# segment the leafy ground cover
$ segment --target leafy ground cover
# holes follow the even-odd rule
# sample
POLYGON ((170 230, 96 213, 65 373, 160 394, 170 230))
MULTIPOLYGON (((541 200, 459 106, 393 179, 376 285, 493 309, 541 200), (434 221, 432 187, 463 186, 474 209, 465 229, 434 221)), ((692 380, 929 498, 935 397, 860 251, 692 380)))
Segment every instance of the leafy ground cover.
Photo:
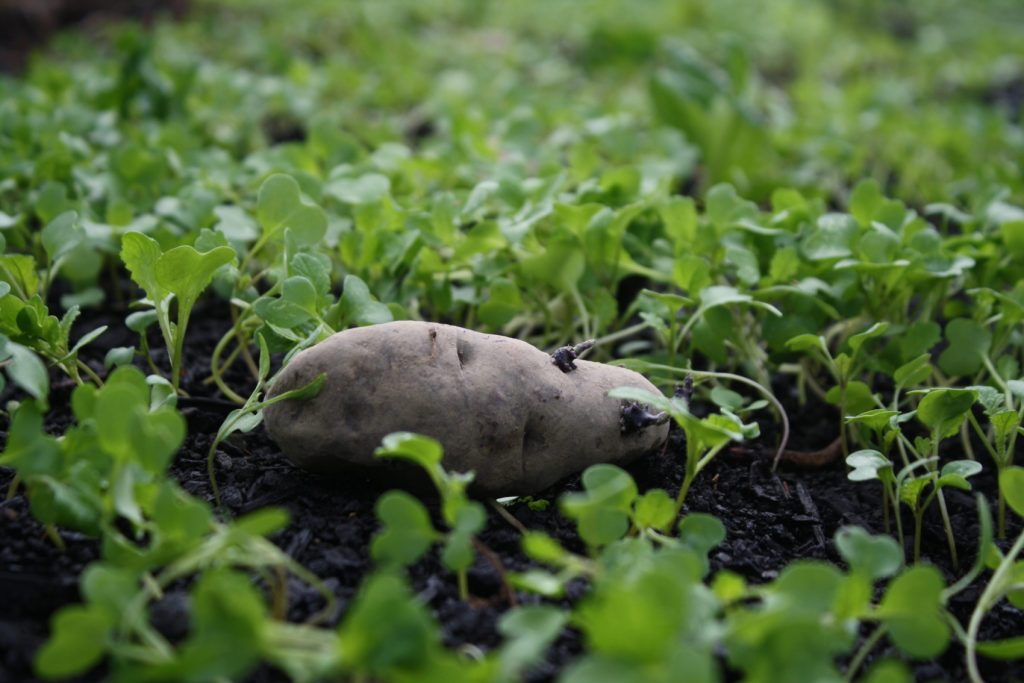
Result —
POLYGON ((1017 445, 1024 405, 1022 360, 1024 197, 1016 3, 778 3, 436 2, 408 3, 196 2, 189 18, 144 29, 120 24, 62 36, 19 77, 0 81, 0 344, 5 380, 0 541, 0 673, 10 678, 145 680, 802 681, 1015 680, 1024 658, 1024 476, 1017 445), (467 498, 463 474, 444 470, 438 443, 409 433, 386 438, 378 455, 423 467, 433 487, 402 493, 385 478, 326 481, 293 468, 259 427, 267 386, 296 353, 340 330, 405 318, 433 320, 524 338, 547 350, 593 338, 588 358, 626 365, 646 373, 665 395, 614 392, 671 418, 670 442, 625 470, 602 464, 537 496, 498 503, 467 498))

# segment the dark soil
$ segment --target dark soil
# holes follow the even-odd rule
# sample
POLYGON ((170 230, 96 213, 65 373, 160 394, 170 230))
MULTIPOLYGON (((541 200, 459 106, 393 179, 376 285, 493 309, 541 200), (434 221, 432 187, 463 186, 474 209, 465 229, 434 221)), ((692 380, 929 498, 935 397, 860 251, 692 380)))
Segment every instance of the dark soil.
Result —
MULTIPOLYGON (((786 564, 801 557, 840 562, 831 539, 838 528, 851 523, 881 533, 880 491, 873 485, 849 483, 840 463, 819 471, 771 471, 770 460, 774 450, 774 424, 762 423, 766 436, 753 445, 722 454, 701 476, 690 495, 688 510, 712 513, 725 523, 729 535, 711 555, 712 570, 729 569, 758 584, 774 579, 786 564)), ((236 515, 268 506, 281 506, 291 513, 292 525, 273 539, 295 559, 321 577, 337 595, 342 610, 331 621, 336 623, 372 566, 367 547, 377 527, 373 507, 382 489, 363 479, 331 480, 295 469, 262 431, 231 438, 217 453, 217 474, 224 503, 236 515)), ((77 576, 98 554, 98 543, 75 533, 61 532, 68 550, 59 552, 29 512, 21 492, 0 504, 0 683, 32 680, 31 655, 47 637, 49 617, 60 607, 78 600, 77 576)), ((497 568, 479 556, 468 577, 472 601, 460 602, 454 578, 433 553, 410 569, 411 585, 436 616, 447 647, 472 645, 487 651, 500 643, 495 623, 508 605, 497 568)), ((181 401, 191 433, 171 472, 189 493, 210 500, 204 457, 213 434, 231 406, 201 380, 208 374, 208 355, 227 324, 222 303, 197 311, 191 326, 184 385, 194 399, 181 401)), ((674 493, 682 478, 679 437, 662 452, 648 454, 629 468, 641 489, 660 486, 674 493)), ((830 407, 814 401, 803 407, 789 405, 799 448, 818 449, 834 439, 837 420, 830 407)), ((491 510, 488 526, 479 538, 508 571, 524 570, 530 565, 519 550, 518 532, 491 510)), ((508 508, 525 526, 546 531, 572 549, 581 550, 572 525, 557 513, 555 504, 540 512, 521 502, 508 508)), ((947 498, 963 562, 972 561, 978 522, 972 496, 955 491, 947 498)), ((569 629, 549 651, 546 661, 531 672, 530 680, 549 681, 582 650, 579 633, 569 629)), ((966 680, 961 647, 953 644, 939 660, 913 664, 917 680, 966 680)), ((188 608, 183 590, 170 592, 153 610, 154 624, 170 637, 182 636, 188 608)), ((950 566, 938 512, 927 517, 922 552, 952 580, 956 577, 950 566)), ((1004 603, 988 616, 981 636, 987 640, 1021 635, 1021 614, 1004 603)), ((324 605, 315 591, 293 579, 289 584, 289 618, 304 620, 324 605)), ((48 428, 59 429, 69 421, 70 384, 56 382, 48 428)), ((1024 680, 1024 664, 981 661, 988 681, 1024 680)), ((951 610, 964 624, 982 587, 978 584, 954 599, 951 610)), ((120 332, 109 332, 91 348, 91 358, 102 358, 106 348, 132 342, 120 332)), ((124 313, 105 313, 81 324, 81 331, 109 322, 116 331, 124 313)), ((577 476, 536 497, 555 501, 563 492, 580 487, 577 476)), ((994 499, 995 477, 987 470, 974 479, 977 489, 994 499)), ((286 680, 282 673, 264 666, 249 679, 255 682, 286 680)), ((11 483, 12 471, 0 469, 0 493, 11 483)), ((230 382, 237 388, 247 386, 241 366, 230 382)), ((570 601, 585 593, 585 584, 574 585, 570 601)), ((518 594, 521 603, 537 600, 528 594, 518 594)), ((103 674, 96 671, 82 680, 99 680, 103 674)), ((875 656, 895 653, 880 645, 875 656)), ((162 363, 162 350, 153 355, 162 363)), ((1019 522, 1009 531, 1019 533, 1019 522)))

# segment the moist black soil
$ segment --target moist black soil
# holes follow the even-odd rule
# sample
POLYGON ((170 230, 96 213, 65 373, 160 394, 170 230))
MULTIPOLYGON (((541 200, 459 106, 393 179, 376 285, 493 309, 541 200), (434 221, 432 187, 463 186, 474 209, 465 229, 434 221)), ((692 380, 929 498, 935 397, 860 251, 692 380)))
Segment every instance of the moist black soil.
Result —
MULTIPOLYGON (((797 559, 818 559, 841 563, 831 539, 839 527, 854 524, 879 534, 883 529, 879 489, 872 484, 848 482, 841 461, 817 471, 770 469, 777 429, 765 415, 762 439, 721 454, 698 479, 688 498, 687 510, 715 514, 727 527, 727 539, 709 556, 713 570, 728 569, 757 584, 773 580, 785 565, 797 559)), ((340 481, 295 469, 261 429, 251 434, 234 436, 217 451, 216 468, 223 502, 234 516, 273 505, 289 511, 292 525, 272 539, 291 556, 322 578, 338 598, 340 609, 330 623, 336 624, 364 578, 373 568, 367 547, 378 526, 372 509, 383 488, 357 475, 340 481)), ((78 601, 77 579, 84 566, 98 557, 98 543, 77 533, 61 532, 67 550, 59 551, 32 517, 21 491, 0 505, 0 681, 32 681, 32 654, 46 639, 51 615, 61 606, 78 601)), ((490 649, 501 643, 495 623, 509 606, 498 566, 479 555, 469 574, 470 602, 460 601, 454 576, 444 568, 435 552, 412 567, 409 573, 413 588, 434 613, 448 647, 490 649)), ((215 303, 197 310, 190 326, 183 385, 192 398, 180 402, 190 428, 187 440, 171 473, 192 495, 211 500, 205 457, 213 434, 231 407, 204 378, 209 374, 208 358, 228 319, 223 304, 215 303)), ((576 476, 535 497, 553 502, 545 511, 518 502, 507 509, 525 526, 547 532, 572 550, 583 550, 572 525, 558 514, 555 502, 562 493, 580 488, 576 476)), ((793 423, 795 447, 817 450, 835 439, 838 421, 833 409, 817 400, 800 407, 791 396, 784 399, 793 423)), ((674 433, 666 449, 648 454, 629 467, 641 490, 659 486, 674 494, 682 479, 682 438, 674 433)), ((519 533, 491 510, 487 527, 479 538, 507 571, 521 571, 532 565, 519 550, 519 533)), ((963 564, 973 561, 978 520, 972 495, 954 491, 947 500, 963 564)), ((545 661, 530 671, 530 681, 550 681, 583 650, 579 633, 570 629, 550 648, 545 661)), ((154 624, 173 640, 187 631, 188 611, 184 589, 169 592, 153 609, 154 624)), ((105 349, 133 342, 121 325, 125 312, 95 313, 76 330, 86 331, 99 324, 111 324, 111 330, 90 348, 89 359, 98 371, 105 349)), ((954 643, 939 660, 912 663, 917 680, 966 680, 962 649, 954 643)), ((926 518, 922 547, 925 558, 943 571, 949 581, 955 579, 937 509, 926 518)), ((981 633, 984 640, 1020 636, 1022 627, 1020 612, 1003 603, 988 616, 981 633)), ((302 621, 324 606, 318 593, 296 580, 289 581, 289 619, 302 621)), ((56 377, 47 427, 57 432, 70 422, 70 383, 56 377)), ((982 672, 988 681, 1024 680, 1024 664, 982 660, 982 672)), ((952 612, 965 624, 983 585, 974 585, 952 601, 952 612)), ((991 467, 973 479, 975 489, 994 499, 996 484, 991 467)), ((257 683, 287 680, 281 672, 264 665, 248 679, 257 683)), ((236 389, 248 386, 241 363, 227 379, 236 389)), ((581 582, 572 586, 566 604, 584 595, 587 587, 581 582)), ((9 487, 13 472, 0 468, 0 493, 9 487)), ((165 355, 154 337, 154 361, 163 365, 165 355)), ((876 648, 874 656, 897 655, 884 644, 876 648)), ((538 598, 519 592, 517 600, 526 604, 538 598)), ((102 680, 101 670, 79 680, 102 680)), ((1021 525, 1014 519, 1009 534, 1018 534, 1021 525)), ((738 672, 726 671, 727 680, 739 679, 738 672)))

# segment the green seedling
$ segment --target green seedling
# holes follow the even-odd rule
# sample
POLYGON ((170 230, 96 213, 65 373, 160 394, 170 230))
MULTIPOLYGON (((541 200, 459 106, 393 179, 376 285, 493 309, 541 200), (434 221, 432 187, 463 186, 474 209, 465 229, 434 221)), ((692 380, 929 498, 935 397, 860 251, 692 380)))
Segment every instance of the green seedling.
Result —
MULTIPOLYGON (((667 352, 667 364, 674 367, 684 341, 691 341, 690 353, 696 348, 717 359, 724 354, 724 340, 728 339, 737 346, 740 353, 754 367, 763 367, 763 362, 753 362, 763 357, 763 352, 747 343, 751 336, 749 330, 743 328, 734 312, 742 309, 763 310, 774 316, 783 315, 777 308, 731 286, 713 285, 700 290, 695 308, 680 326, 680 315, 685 309, 695 305, 691 299, 674 294, 643 290, 636 303, 644 310, 639 316, 658 333, 667 352)), ((767 376, 762 369, 758 378, 767 385, 767 376)))
POLYGON ((686 465, 684 478, 675 502, 676 514, 681 509, 689 490, 698 474, 708 465, 721 450, 731 442, 737 442, 756 437, 759 432, 757 423, 745 424, 736 416, 725 412, 701 419, 692 415, 685 400, 678 397, 669 398, 631 387, 620 387, 609 392, 610 397, 641 402, 656 410, 666 412, 686 433, 686 465))
POLYGON ((84 673, 109 655, 112 669, 123 680, 136 680, 143 676, 181 681, 243 676, 262 659, 276 662, 300 681, 314 681, 334 669, 333 640, 327 633, 306 625, 296 625, 281 621, 286 595, 283 580, 288 571, 315 587, 328 605, 310 621, 321 621, 336 609, 334 595, 325 585, 264 537, 283 528, 289 519, 283 511, 268 509, 253 513, 227 526, 215 522, 208 508, 168 484, 160 493, 152 521, 155 547, 131 555, 123 551, 88 567, 81 580, 85 604, 63 608, 54 618, 53 635, 36 656, 36 672, 49 679, 84 673), (175 583, 196 575, 198 580, 192 589, 190 636, 175 647, 149 623, 148 607, 175 583), (249 576, 238 569, 261 573, 274 592, 272 614, 249 576))
POLYGON ((848 338, 850 353, 843 353, 833 356, 824 337, 811 334, 803 334, 792 338, 785 343, 788 349, 807 353, 827 369, 836 385, 825 395, 826 400, 838 406, 840 415, 839 433, 844 456, 849 454, 849 441, 846 416, 857 414, 874 407, 874 401, 870 387, 858 379, 864 364, 864 357, 861 352, 866 341, 882 336, 889 327, 888 323, 875 323, 867 329, 848 338))
POLYGON ((73 344, 70 339, 71 329, 80 314, 79 306, 73 304, 60 319, 50 313, 41 290, 42 283, 34 269, 33 258, 21 255, 0 256, 0 260, 6 260, 6 265, 0 268, 0 333, 14 343, 29 349, 50 364, 58 368, 79 384, 83 383, 82 373, 96 385, 103 382, 88 365, 78 358, 79 351, 107 331, 107 326, 100 326, 84 334, 73 344))
POLYGON ((135 282, 145 291, 147 298, 143 303, 153 308, 170 360, 172 385, 177 392, 180 388, 182 355, 187 328, 192 309, 201 294, 210 283, 218 269, 236 261, 235 252, 229 247, 216 247, 210 251, 200 252, 188 245, 182 245, 164 252, 156 241, 140 233, 125 233, 122 242, 121 257, 135 282), (176 316, 172 323, 171 302, 176 302, 176 316))
MULTIPOLYGON (((789 418, 783 406, 769 389, 746 377, 730 373, 677 368, 636 359, 623 359, 612 363, 651 376, 662 376, 670 378, 683 378, 683 382, 699 382, 705 380, 715 380, 739 383, 749 387, 760 393, 775 410, 782 427, 781 438, 773 460, 773 467, 777 465, 788 443, 790 432, 789 418)), ((722 414, 735 417, 754 409, 756 402, 741 410, 734 410, 730 407, 723 406, 722 414)))
MULTIPOLYGON (((1024 609, 1024 560, 1018 559, 1024 551, 1024 531, 1022 531, 1007 552, 1003 554, 992 544, 987 548, 993 573, 972 611, 965 637, 966 655, 969 676, 972 683, 984 683, 976 660, 978 651, 991 658, 1016 660, 1024 657, 1024 637, 1015 637, 1000 641, 978 642, 982 620, 1005 597, 1015 608, 1024 609)), ((1019 517, 1024 518, 1024 467, 1013 466, 1005 468, 1000 474, 999 485, 1003 498, 1012 511, 1019 517)))
POLYGON ((418 466, 427 474, 440 495, 442 518, 449 530, 442 535, 434 530, 422 505, 409 495, 394 491, 380 500, 376 512, 386 528, 374 541, 372 548, 375 560, 406 565, 418 559, 434 542, 443 541, 442 560, 457 576, 460 595, 464 601, 469 598, 467 574, 475 556, 474 547, 475 535, 486 525, 486 512, 481 504, 468 498, 466 488, 473 478, 473 473, 448 473, 442 465, 443 449, 439 442, 429 437, 403 432, 387 435, 375 453, 375 457, 399 458, 418 466))
MULTIPOLYGON (((977 392, 969 389, 934 389, 926 392, 917 409, 916 418, 930 430, 930 441, 921 441, 917 453, 918 458, 934 457, 927 469, 932 475, 936 472, 940 441, 958 434, 978 396, 977 392)), ((970 487, 965 478, 981 471, 981 466, 974 462, 955 461, 943 466, 943 471, 935 480, 935 488, 933 492, 937 496, 954 567, 958 567, 957 551, 950 520, 941 487, 948 484, 968 491, 970 487), (945 478, 947 467, 954 467, 949 473, 951 478, 945 478)), ((899 444, 910 446, 909 441, 901 437, 899 444)))
POLYGON ((101 389, 87 384, 77 388, 72 396, 72 406, 78 425, 68 429, 63 438, 57 439, 43 432, 41 407, 34 401, 24 401, 14 415, 7 444, 0 463, 14 468, 27 488, 33 514, 47 525, 55 542, 61 544, 55 527, 63 526, 92 535, 125 539, 114 523, 123 518, 137 535, 146 530, 156 492, 160 489, 167 468, 185 436, 184 419, 170 406, 166 405, 160 387, 149 383, 140 371, 129 366, 114 371, 101 389))
POLYGON ((270 352, 263 336, 257 336, 260 352, 257 383, 249 397, 245 401, 242 406, 231 411, 220 426, 208 450, 207 457, 207 470, 211 487, 217 506, 223 510, 214 466, 216 451, 219 445, 233 433, 249 433, 263 422, 263 408, 285 400, 302 400, 314 397, 322 388, 327 375, 322 373, 306 386, 281 393, 269 399, 263 398, 266 389, 274 380, 269 377, 271 362, 270 352))
POLYGON ((874 479, 880 482, 882 489, 883 518, 886 532, 890 530, 890 505, 892 510, 892 517, 896 520, 897 536, 902 549, 904 540, 904 534, 899 505, 900 500, 899 487, 896 482, 893 463, 890 459, 878 451, 870 449, 863 449, 850 454, 846 459, 846 463, 851 469, 847 476, 852 481, 866 481, 874 479))
MULTIPOLYGON (((0 335, 0 362, 9 380, 28 394, 45 409, 48 399, 50 386, 48 373, 44 363, 31 349, 20 344, 13 342, 4 335, 0 335)), ((5 386, 2 376, 0 376, 0 390, 5 386)))
MULTIPOLYGON (((983 429, 972 409, 967 414, 968 422, 996 465, 998 475, 1013 464, 1013 457, 1024 411, 1024 404, 1016 411, 1008 404, 1005 395, 993 387, 983 385, 969 387, 977 392, 978 398, 988 422, 988 430, 983 429)), ((1000 540, 1006 537, 1006 505, 1001 487, 997 495, 997 533, 1000 540)), ((1020 381, 1011 381, 1009 388, 1019 395, 1020 381)))

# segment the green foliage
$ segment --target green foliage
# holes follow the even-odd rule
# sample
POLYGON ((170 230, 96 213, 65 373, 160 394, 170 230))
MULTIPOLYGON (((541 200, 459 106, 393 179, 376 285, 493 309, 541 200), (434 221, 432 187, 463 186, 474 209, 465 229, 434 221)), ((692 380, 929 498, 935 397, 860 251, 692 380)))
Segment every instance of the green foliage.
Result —
POLYGON ((237 260, 232 248, 220 246, 201 253, 189 245, 181 245, 164 252, 155 240, 140 233, 126 233, 122 240, 121 257, 132 278, 145 292, 148 299, 146 303, 152 307, 171 361, 171 381, 176 391, 180 383, 182 354, 185 336, 192 309, 201 294, 210 283, 219 268, 237 260), (172 323, 170 307, 172 301, 176 301, 176 315, 172 323))
MULTIPOLYGON (((112 25, 108 41, 65 35, 5 83, 0 118, 0 359, 13 401, 2 464, 12 468, 52 539, 60 526, 98 537, 103 557, 82 575, 83 604, 59 612, 36 664, 40 677, 67 678, 104 662, 113 680, 239 680, 264 660, 295 680, 520 680, 569 623, 583 634, 586 648, 561 681, 840 680, 860 625, 870 623, 910 657, 936 657, 950 639, 944 601, 981 576, 981 563, 948 588, 922 563, 901 571, 902 505, 920 522, 935 501, 946 524, 945 489, 967 490, 983 462, 999 469, 999 532, 1006 535, 1006 511, 1024 515, 1017 447, 1024 396, 1024 288, 1018 280, 1024 251, 1024 148, 1012 99, 1020 10, 1013 5, 914 3, 895 12, 883 3, 774 3, 755 13, 725 4, 591 2, 461 3, 242 3, 224 0, 189 18, 148 31, 112 25), (263 537, 287 524, 280 512, 258 512, 228 525, 173 483, 167 468, 185 433, 174 403, 182 387, 183 346, 191 316, 202 296, 219 297, 226 328, 210 357, 212 382, 236 407, 208 440, 210 471, 223 440, 259 427, 274 352, 284 361, 341 329, 405 318, 438 320, 525 337, 543 349, 594 337, 593 360, 620 359, 666 380, 697 367, 754 378, 754 385, 698 386, 693 399, 718 406, 710 415, 684 399, 622 391, 612 395, 666 411, 687 435, 686 474, 677 498, 658 488, 641 492, 626 472, 606 465, 584 472, 583 487, 543 513, 567 515, 590 554, 578 555, 535 531, 524 536, 525 567, 509 576, 514 587, 566 602, 509 610, 500 625, 505 643, 474 659, 446 652, 428 609, 387 566, 418 562, 434 543, 463 590, 486 514, 466 493, 473 476, 446 472, 440 445, 422 437, 390 434, 380 452, 423 468, 442 496, 436 521, 408 494, 386 493, 377 504, 383 527, 369 550, 383 570, 368 579, 336 631, 284 621, 282 585, 298 579, 323 587, 263 537), (767 404, 745 393, 782 375, 792 376, 796 402, 830 401, 852 481, 872 481, 899 542, 844 528, 835 545, 849 569, 798 562, 758 587, 725 570, 709 575, 708 554, 725 532, 720 521, 680 511, 699 473, 727 446, 758 436, 750 415, 767 404), (106 328, 72 332, 81 310, 122 303, 124 268, 146 295, 124 322, 140 346, 109 349, 101 367, 90 346, 106 328), (148 623, 148 608, 161 590, 189 584, 190 633, 171 644, 148 623), (151 361, 147 331, 155 322, 172 364, 170 383, 134 370, 135 358, 151 361), (54 369, 74 380, 73 425, 44 422, 44 410, 66 400, 54 369), (208 13, 229 15, 240 39, 223 41, 208 13)), ((1020 607, 1020 539, 997 548, 981 524, 977 555, 993 569, 963 634, 970 676, 979 681, 974 655, 1020 658, 1020 639, 978 643, 979 623, 1003 598, 1020 607)), ((906 681, 906 666, 882 660, 861 681, 906 681)), ((275 399, 308 397, 321 386, 316 382, 275 399)))
POLYGON ((468 597, 466 574, 475 556, 473 544, 475 535, 484 528, 487 518, 483 506, 467 497, 466 488, 474 478, 472 473, 449 473, 443 466, 443 447, 433 438, 405 432, 398 432, 385 436, 380 447, 375 452, 375 457, 401 458, 417 466, 429 476, 441 497, 442 519, 449 529, 445 535, 434 530, 422 506, 408 495, 392 492, 377 508, 377 515, 385 525, 384 531, 375 538, 372 546, 375 559, 407 565, 415 560, 434 542, 443 541, 441 557, 447 567, 457 573, 460 593, 464 599, 468 597), (399 545, 404 538, 405 546, 399 545))

